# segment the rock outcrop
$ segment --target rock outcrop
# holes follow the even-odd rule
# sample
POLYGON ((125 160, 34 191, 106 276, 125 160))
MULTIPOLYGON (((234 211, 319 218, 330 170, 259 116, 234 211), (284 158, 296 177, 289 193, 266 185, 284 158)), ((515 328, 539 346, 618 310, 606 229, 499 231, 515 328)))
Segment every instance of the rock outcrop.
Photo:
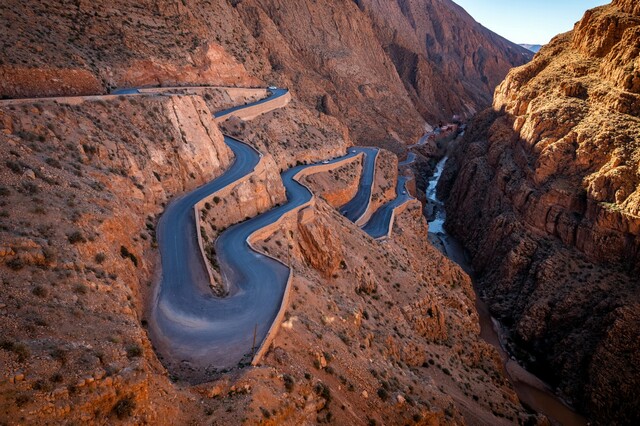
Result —
POLYGON ((392 200, 396 197, 396 191, 398 172, 398 161, 397 157, 387 150, 381 149, 377 155, 374 174, 374 179, 371 190, 371 204, 364 216, 359 222, 363 224, 379 207, 392 200))
POLYGON ((299 212, 297 224, 297 230, 299 233, 298 245, 303 258, 305 262, 315 269, 322 272, 325 278, 330 278, 339 268, 344 256, 342 245, 331 231, 330 227, 326 220, 315 214, 309 208, 299 212))
POLYGON ((337 208, 349 202, 357 193, 362 172, 362 155, 356 157, 350 162, 338 168, 322 173, 316 173, 306 176, 303 183, 310 188, 315 193, 322 197, 332 207, 337 208))
POLYGON ((447 230, 462 239, 473 255, 473 265, 480 274, 479 284, 493 312, 512 330, 516 346, 525 349, 529 366, 556 387, 587 414, 599 422, 638 423, 638 398, 630 389, 640 385, 640 342, 637 338, 640 307, 637 276, 640 265, 640 12, 637 2, 620 0, 588 12, 572 31, 558 36, 543 48, 530 64, 514 69, 496 91, 493 109, 479 115, 447 166, 440 192, 447 198, 447 230))
POLYGON ((84 69, 78 68, 64 68, 60 69, 42 68, 30 68, 18 66, 0 66, 0 97, 21 98, 55 96, 61 93, 68 95, 92 95, 104 93, 104 87, 94 74, 84 69))

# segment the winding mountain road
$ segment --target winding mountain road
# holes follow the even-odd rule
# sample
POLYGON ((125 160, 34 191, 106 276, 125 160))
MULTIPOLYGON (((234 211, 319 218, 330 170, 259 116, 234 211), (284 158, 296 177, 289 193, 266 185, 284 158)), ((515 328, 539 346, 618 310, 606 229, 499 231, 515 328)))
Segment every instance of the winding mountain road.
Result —
POLYGON ((405 185, 411 179, 405 176, 399 176, 396 189, 397 193, 396 198, 379 207, 366 224, 362 228, 365 232, 375 239, 380 239, 389 236, 392 228, 395 209, 403 204, 413 198, 406 189, 405 185))
POLYGON ((371 201, 373 180, 375 173, 375 163, 379 151, 377 148, 357 147, 350 150, 358 153, 363 152, 362 174, 361 175, 357 193, 348 203, 339 208, 340 213, 352 222, 357 223, 360 218, 365 214, 371 201))
MULTIPOLYGON (((341 162, 364 153, 363 172, 358 193, 343 209, 344 214, 357 220, 364 215, 369 207, 378 148, 352 148, 346 156, 315 164, 295 167, 281 174, 288 202, 254 218, 228 228, 216 241, 215 246, 221 271, 229 291, 227 297, 215 297, 209 286, 210 281, 198 240, 194 207, 200 201, 251 173, 259 163, 261 154, 248 145, 225 135, 225 142, 236 156, 234 162, 221 176, 202 186, 173 200, 166 208, 158 223, 157 232, 162 267, 161 276, 155 289, 151 305, 148 330, 153 344, 162 359, 181 365, 186 370, 195 371, 188 378, 196 380, 206 379, 198 371, 205 370, 211 372, 254 361, 255 352, 260 350, 280 313, 291 272, 285 264, 252 248, 249 241, 253 233, 278 221, 283 215, 302 207, 313 199, 313 195, 309 189, 297 181, 297 176, 308 168, 341 162)), ((287 89, 272 88, 268 97, 259 101, 221 111, 213 115, 218 121, 242 109, 255 107, 288 95, 287 89)), ((100 99, 112 96, 141 95, 173 89, 164 87, 155 89, 127 88, 114 90, 111 94, 74 97, 84 99, 100 99)), ((26 102, 30 99, 13 99, 2 102, 26 102)))
MULTIPOLYGON (((173 201, 166 209, 158 225, 158 239, 162 261, 162 277, 151 309, 150 334, 154 345, 164 357, 181 363, 191 369, 206 370, 222 369, 252 361, 255 351, 261 346, 280 311, 290 275, 290 269, 281 262, 254 250, 248 242, 253 233, 279 220, 283 215, 308 203, 313 196, 309 189, 296 181, 296 174, 314 165, 297 166, 281 174, 288 202, 267 212, 229 228, 218 237, 215 246, 222 274, 229 291, 227 297, 215 297, 209 288, 209 280, 197 239, 194 211, 194 205, 199 201, 250 173, 259 162, 260 154, 248 145, 227 136, 225 140, 235 155, 235 162, 224 174, 211 182, 173 201)), ((358 155, 359 150, 353 149, 346 156, 315 165, 324 166, 358 155)), ((270 98, 281 96, 287 91, 274 89, 270 98)), ((228 114, 229 109, 216 115, 228 114)))
MULTIPOLYGON (((357 224, 362 219, 369 207, 371 202, 373 181, 375 176, 375 162, 380 149, 365 147, 352 148, 352 152, 364 153, 363 157, 362 172, 356 195, 347 203, 339 208, 340 213, 351 221, 357 224)), ((360 226, 365 232, 375 239, 381 239, 386 237, 390 234, 393 223, 394 211, 403 204, 413 198, 406 189, 405 184, 411 179, 404 176, 399 176, 396 191, 397 195, 396 198, 386 203, 378 208, 365 223, 360 226)), ((409 153, 408 159, 398 165, 400 166, 409 165, 415 160, 416 155, 413 153, 409 153)))
MULTIPOLYGON (((207 184, 172 201, 166 209, 158 224, 157 233, 162 262, 162 276, 155 293, 150 315, 149 332, 155 347, 165 360, 179 364, 186 370, 211 372, 253 362, 256 353, 264 343, 273 325, 278 323, 291 272, 288 266, 277 260, 253 249, 250 244, 251 234, 275 223, 284 215, 302 207, 312 200, 313 195, 309 189, 296 180, 300 173, 316 166, 323 167, 363 154, 363 171, 356 196, 340 210, 353 221, 363 216, 369 207, 378 149, 359 147, 350 149, 346 156, 315 164, 294 167, 281 174, 288 202, 253 218, 230 227, 216 239, 215 248, 219 266, 229 294, 224 297, 217 297, 210 291, 208 274, 198 243, 194 207, 196 203, 252 172, 260 161, 260 154, 248 145, 227 136, 225 141, 235 155, 235 161, 225 173, 207 184)), ((375 237, 388 234, 394 209, 410 198, 404 189, 405 178, 399 178, 398 198, 381 207, 372 217, 365 229, 375 237)), ((285 89, 271 90, 271 96, 261 101, 219 112, 214 117, 228 116, 239 110, 267 102, 288 93, 285 89)), ((191 379, 202 379, 201 374, 195 373, 191 379)))
POLYGON ((237 106, 215 113, 214 112, 214 117, 219 120, 232 116, 234 112, 251 107, 253 107, 270 102, 276 99, 285 96, 290 92, 286 89, 276 88, 274 89, 269 89, 270 95, 264 99, 244 105, 237 106))
POLYGON ((401 162, 399 162, 398 166, 401 167, 410 165, 414 162, 416 158, 416 154, 413 152, 409 152, 407 157, 408 158, 401 162))
MULTIPOLYGON (((232 322, 238 320, 237 315, 242 310, 227 299, 214 297, 209 286, 209 280, 197 240, 194 205, 202 199, 229 185, 253 171, 259 161, 260 154, 246 144, 225 136, 225 141, 235 155, 235 160, 231 167, 222 175, 209 183, 175 200, 167 207, 158 224, 157 233, 162 262, 162 278, 157 290, 155 301, 152 307, 149 331, 156 347, 161 353, 191 361, 201 361, 205 358, 217 359, 221 352, 223 356, 228 351, 222 350, 214 351, 215 344, 226 338, 231 337, 239 331, 232 322)), ((205 367, 226 367, 227 363, 222 361, 206 363, 205 367)), ((248 348, 244 348, 236 363, 240 360, 248 348)), ((254 324, 250 330, 252 337, 254 324)), ((251 343, 247 351, 251 352, 251 343)), ((230 338, 230 345, 235 344, 230 338)), ((195 362, 201 367, 202 362, 195 362)), ((235 353, 231 350, 228 355, 235 353)))

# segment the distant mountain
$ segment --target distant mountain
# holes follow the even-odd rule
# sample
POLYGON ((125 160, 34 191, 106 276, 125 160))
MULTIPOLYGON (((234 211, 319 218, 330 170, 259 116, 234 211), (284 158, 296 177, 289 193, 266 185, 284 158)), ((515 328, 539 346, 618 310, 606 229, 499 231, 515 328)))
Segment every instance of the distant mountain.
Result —
POLYGON ((377 37, 392 61, 418 111, 431 122, 449 118, 454 114, 463 114, 469 116, 492 102, 494 88, 502 81, 508 69, 530 61, 533 56, 530 51, 511 42, 481 26, 462 8, 450 0, 397 0, 393 1, 357 0, 358 6, 372 21, 377 37))
POLYGON ((542 45, 536 44, 520 44, 520 46, 533 52, 536 53, 541 49, 542 45))

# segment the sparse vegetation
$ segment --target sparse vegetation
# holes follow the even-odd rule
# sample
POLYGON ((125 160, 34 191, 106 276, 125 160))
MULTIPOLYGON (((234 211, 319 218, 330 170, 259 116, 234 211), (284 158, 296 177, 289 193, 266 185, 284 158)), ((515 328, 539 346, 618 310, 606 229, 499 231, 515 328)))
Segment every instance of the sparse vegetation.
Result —
POLYGON ((21 407, 22 407, 31 401, 32 399, 30 395, 26 393, 21 393, 15 397, 15 402, 16 406, 21 407))
POLYGON ((6 265, 10 268, 15 271, 21 270, 25 265, 23 260, 19 257, 15 257, 6 262, 6 265))
POLYGON ((50 382, 40 379, 38 379, 34 384, 32 389, 37 390, 45 392, 49 392, 54 389, 53 388, 52 384, 50 382))
POLYGON ((49 380, 54 383, 62 383, 63 381, 63 377, 61 373, 54 373, 50 378, 49 380))
POLYGON ((56 159, 54 158, 47 158, 45 161, 47 164, 51 166, 56 168, 61 169, 62 167, 61 163, 56 159))
POLYGON ((14 173, 17 174, 21 174, 23 171, 23 167, 19 164, 16 162, 11 160, 7 160, 5 163, 8 168, 14 173))
POLYGON ((24 362, 31 356, 31 352, 28 346, 23 343, 10 343, 10 349, 8 349, 17 355, 17 358, 18 362, 24 362))
POLYGON ((134 358, 140 357, 142 355, 143 351, 142 347, 139 345, 134 343, 127 346, 126 349, 127 357, 131 359, 134 358))
POLYGON ((264 408, 265 407, 260 407, 260 410, 265 419, 269 419, 271 418, 271 414, 268 409, 264 408))
POLYGON ((68 240, 71 244, 84 243, 87 241, 81 231, 77 230, 79 231, 75 231, 68 235, 68 240))
POLYGON ((32 289, 32 293, 37 296, 43 298, 44 298, 48 295, 48 291, 46 288, 41 285, 37 285, 32 289))
POLYGON ((51 357, 56 360, 60 362, 62 365, 66 365, 68 357, 67 351, 64 350, 60 348, 54 348, 50 353, 51 357))
POLYGON ((138 261, 136 256, 132 253, 123 245, 120 249, 120 254, 122 258, 129 258, 136 268, 138 265, 138 261))
POLYGON ((389 393, 388 392, 384 387, 380 387, 377 391, 377 394, 380 399, 384 401, 387 401, 389 397, 389 393))
POLYGON ((321 382, 319 382, 314 386, 314 390, 316 394, 325 399, 327 406, 331 401, 332 400, 330 388, 325 384, 321 382))
POLYGON ((294 377, 288 374, 284 374, 283 377, 285 388, 288 392, 292 392, 293 388, 294 389, 295 382, 294 377))
POLYGON ((119 419, 125 419, 130 417, 133 413, 136 407, 136 403, 133 395, 127 395, 119 400, 112 409, 112 413, 119 419))
POLYGON ((73 287, 73 292, 77 294, 83 294, 81 295, 87 294, 88 290, 88 288, 85 284, 79 283, 73 287))

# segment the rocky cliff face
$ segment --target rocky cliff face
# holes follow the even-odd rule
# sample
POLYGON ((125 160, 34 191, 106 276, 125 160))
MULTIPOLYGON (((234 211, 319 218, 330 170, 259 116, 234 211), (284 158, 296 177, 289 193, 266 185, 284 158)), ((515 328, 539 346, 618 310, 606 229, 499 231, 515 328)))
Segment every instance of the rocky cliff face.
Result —
POLYGON ((451 1, 417 0, 357 0, 357 4, 371 19, 375 26, 377 35, 401 77, 412 100, 421 114, 431 122, 450 119, 453 114, 471 115, 491 104, 493 88, 502 81, 510 68, 526 63, 533 57, 532 53, 508 41, 479 25, 461 8, 451 1), (446 91, 439 89, 446 86, 446 91))
POLYGON ((106 6, 82 0, 48 3, 11 1, 0 6, 7 24, 0 29, 3 42, 3 57, 0 63, 0 96, 13 97, 103 93, 114 87, 184 84, 264 85, 274 83, 294 89, 294 95, 308 106, 344 121, 360 144, 377 144, 399 151, 404 143, 414 142, 423 132, 425 121, 451 117, 452 113, 472 112, 490 103, 492 91, 511 66, 521 64, 530 58, 523 50, 481 27, 452 2, 402 0, 397 2, 306 1, 293 3, 281 0, 206 1, 202 0, 132 2, 118 0, 106 6))
POLYGON ((306 176, 303 181, 313 192, 319 196, 334 208, 338 208, 350 201, 357 193, 362 172, 362 156, 354 157, 353 161, 347 163, 343 166, 332 170, 326 173, 318 173, 306 176))
POLYGON ((511 329, 515 342, 531 353, 530 365, 598 421, 637 422, 640 408, 633 390, 640 382, 639 358, 640 306, 637 275, 640 261, 640 6, 635 1, 618 0, 607 6, 588 11, 572 32, 558 36, 529 64, 513 70, 497 89, 493 109, 480 114, 446 169, 447 181, 440 191, 450 192, 447 203, 448 229, 462 239, 473 254, 474 265, 480 273, 480 285, 492 311, 511 329))

